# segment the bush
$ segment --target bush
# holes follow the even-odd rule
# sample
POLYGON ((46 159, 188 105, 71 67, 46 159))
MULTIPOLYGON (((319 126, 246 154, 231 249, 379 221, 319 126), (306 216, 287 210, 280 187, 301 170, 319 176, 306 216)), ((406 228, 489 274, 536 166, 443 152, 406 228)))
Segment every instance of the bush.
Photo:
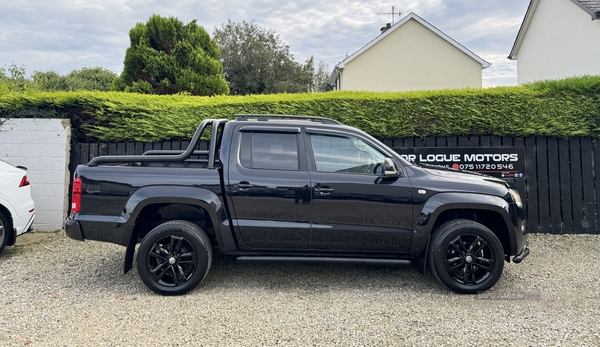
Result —
POLYGON ((114 72, 100 67, 93 67, 91 68, 85 67, 80 70, 72 70, 68 75, 63 76, 52 70, 43 72, 41 71, 35 71, 32 76, 36 88, 41 91, 72 91, 79 90, 102 91, 110 91, 113 80, 118 77, 114 72))
POLYGON ((0 117, 70 117, 80 140, 97 139, 104 141, 156 141, 191 137, 200 121, 206 118, 232 118, 234 114, 247 113, 295 114, 333 118, 345 124, 359 128, 379 138, 391 138, 470 135, 529 136, 555 136, 564 138, 582 136, 600 137, 600 100, 597 88, 600 77, 587 77, 556 82, 542 82, 519 87, 391 93, 357 92, 332 92, 326 93, 201 97, 181 95, 147 95, 113 92, 67 92, 45 93, 41 92, 7 93, 0 95, 0 117))

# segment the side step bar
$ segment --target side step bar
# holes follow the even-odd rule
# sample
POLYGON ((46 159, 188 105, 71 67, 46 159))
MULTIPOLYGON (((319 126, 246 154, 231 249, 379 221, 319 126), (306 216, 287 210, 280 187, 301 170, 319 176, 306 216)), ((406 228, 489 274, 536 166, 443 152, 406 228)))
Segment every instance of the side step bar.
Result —
POLYGON ((283 262, 306 263, 329 264, 344 264, 367 265, 385 266, 412 265, 412 261, 404 259, 384 259, 362 258, 350 258, 328 257, 313 257, 305 256, 307 257, 295 256, 240 256, 235 259, 241 262, 283 262))

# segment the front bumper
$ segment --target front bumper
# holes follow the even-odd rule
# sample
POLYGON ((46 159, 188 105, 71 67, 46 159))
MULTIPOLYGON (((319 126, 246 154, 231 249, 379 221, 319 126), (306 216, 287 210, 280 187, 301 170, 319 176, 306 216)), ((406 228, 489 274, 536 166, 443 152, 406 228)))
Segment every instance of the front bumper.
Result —
POLYGON ((526 242, 525 246, 523 248, 519 254, 514 257, 513 257, 512 261, 517 264, 521 262, 530 254, 530 251, 528 247, 529 246, 529 242, 526 242))

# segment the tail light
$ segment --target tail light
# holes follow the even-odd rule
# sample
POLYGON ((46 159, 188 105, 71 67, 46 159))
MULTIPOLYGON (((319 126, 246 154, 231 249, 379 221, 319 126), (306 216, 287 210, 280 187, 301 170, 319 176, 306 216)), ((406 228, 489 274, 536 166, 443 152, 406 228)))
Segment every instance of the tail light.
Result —
POLYGON ((82 182, 80 178, 75 178, 73 182, 72 195, 71 197, 72 201, 72 212, 77 214, 80 210, 81 204, 82 182))
POLYGON ((23 177, 20 183, 19 187, 22 187, 30 185, 30 183, 27 178, 27 176, 23 176, 23 177))

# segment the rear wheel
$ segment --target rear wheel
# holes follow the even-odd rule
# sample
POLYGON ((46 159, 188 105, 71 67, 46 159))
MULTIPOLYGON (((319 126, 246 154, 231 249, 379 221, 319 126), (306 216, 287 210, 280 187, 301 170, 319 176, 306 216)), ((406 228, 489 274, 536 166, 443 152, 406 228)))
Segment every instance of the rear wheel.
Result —
POLYGON ((494 286, 501 276, 504 264, 504 253, 501 243, 493 232, 483 225, 471 220, 454 220, 441 225, 434 233, 429 251, 429 260, 430 268, 438 280, 453 291, 470 294, 485 291, 494 286))
POLYGON ((7 243, 10 230, 8 219, 1 211, 0 214, 0 253, 2 253, 7 243))
POLYGON ((204 279, 210 268, 212 261, 212 249, 209 239, 202 229, 191 222, 180 220, 176 220, 163 223, 150 231, 143 239, 138 250, 137 261, 137 268, 141 279, 147 287, 158 294, 167 295, 182 295, 192 290, 204 279))

